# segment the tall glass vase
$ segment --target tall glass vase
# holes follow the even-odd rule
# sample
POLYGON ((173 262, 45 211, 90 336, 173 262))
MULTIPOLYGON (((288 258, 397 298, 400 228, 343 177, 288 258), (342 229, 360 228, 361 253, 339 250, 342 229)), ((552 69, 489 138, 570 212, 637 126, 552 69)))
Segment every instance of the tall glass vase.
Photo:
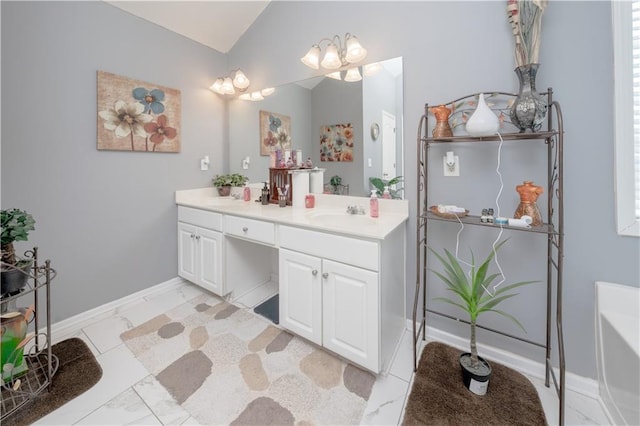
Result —
POLYGON ((544 98, 536 92, 535 83, 536 76, 539 64, 528 64, 516 68, 515 71, 519 80, 519 92, 511 108, 510 113, 511 120, 514 125, 520 129, 520 132, 525 132, 528 128, 535 132, 540 129, 545 118, 547 110, 547 104, 544 98))

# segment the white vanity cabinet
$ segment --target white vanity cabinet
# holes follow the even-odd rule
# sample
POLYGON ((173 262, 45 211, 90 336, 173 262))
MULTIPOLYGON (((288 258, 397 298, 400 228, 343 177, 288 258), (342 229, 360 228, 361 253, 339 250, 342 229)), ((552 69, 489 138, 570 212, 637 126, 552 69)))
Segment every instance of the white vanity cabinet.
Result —
POLYGON ((222 251, 223 239, 221 231, 222 225, 222 215, 218 213, 178 206, 178 275, 220 296, 225 294, 224 284, 222 278, 222 251))
MULTIPOLYGON (((299 335, 375 372, 382 371, 381 354, 381 341, 386 338, 395 339, 391 336, 382 336, 381 318, 379 261, 380 243, 366 240, 284 226, 279 226, 280 325, 299 335)), ((402 306, 399 304, 397 315, 399 319, 402 315, 402 306)))

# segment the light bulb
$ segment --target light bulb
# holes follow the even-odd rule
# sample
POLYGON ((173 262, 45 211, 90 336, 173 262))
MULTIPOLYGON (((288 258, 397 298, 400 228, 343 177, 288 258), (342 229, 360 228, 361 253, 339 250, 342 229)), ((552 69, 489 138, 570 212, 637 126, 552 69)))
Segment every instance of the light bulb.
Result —
POLYGON ((334 43, 330 43, 327 47, 325 55, 321 63, 322 67, 329 69, 337 69, 341 67, 342 63, 340 59, 337 47, 334 43))
POLYGON ((358 62, 364 59, 367 54, 367 50, 362 47, 359 42, 355 36, 350 36, 346 42, 346 50, 347 50, 345 58, 349 63, 353 63, 358 62))
POLYGON ((301 58, 301 62, 313 69, 319 69, 319 63, 320 47, 317 45, 313 45, 311 48, 303 58, 301 58))
POLYGON ((242 91, 246 89, 250 85, 250 81, 241 70, 237 70, 235 76, 233 80, 233 85, 242 91))
POLYGON ((224 92, 222 90, 223 79, 222 78, 218 78, 210 87, 209 89, 215 92, 220 94, 224 94, 224 92))
POLYGON ((224 94, 228 94, 230 95, 235 94, 235 89, 234 89, 232 81, 230 77, 225 77, 224 81, 221 88, 224 94))
POLYGON ((259 92, 264 96, 268 96, 274 93, 275 92, 275 88, 266 88, 264 89, 263 89, 259 92))
POLYGON ((347 70, 344 80, 348 82, 354 82, 362 80, 362 78, 357 67, 355 67, 347 70))
POLYGON ((363 75, 366 76, 372 76, 379 72, 382 68, 381 64, 377 62, 369 64, 363 66, 363 75))

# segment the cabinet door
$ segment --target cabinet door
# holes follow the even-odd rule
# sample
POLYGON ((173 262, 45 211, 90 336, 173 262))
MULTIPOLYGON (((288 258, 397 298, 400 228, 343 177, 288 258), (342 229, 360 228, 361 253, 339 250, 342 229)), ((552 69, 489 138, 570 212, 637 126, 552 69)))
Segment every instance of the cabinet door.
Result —
POLYGON ((195 283, 196 281, 196 240, 195 236, 197 231, 196 227, 182 222, 178 222, 178 275, 183 278, 195 283))
POLYGON ((301 336, 317 344, 322 344, 322 299, 321 276, 321 262, 319 258, 283 249, 279 249, 279 321, 280 325, 301 336))
POLYGON ((198 284, 218 295, 223 295, 224 291, 222 279, 222 233, 202 228, 198 228, 198 235, 196 236, 198 247, 198 253, 197 272, 198 284))
POLYGON ((379 371, 379 355, 378 351, 379 333, 378 293, 378 273, 328 260, 323 260, 323 346, 373 371, 379 371))

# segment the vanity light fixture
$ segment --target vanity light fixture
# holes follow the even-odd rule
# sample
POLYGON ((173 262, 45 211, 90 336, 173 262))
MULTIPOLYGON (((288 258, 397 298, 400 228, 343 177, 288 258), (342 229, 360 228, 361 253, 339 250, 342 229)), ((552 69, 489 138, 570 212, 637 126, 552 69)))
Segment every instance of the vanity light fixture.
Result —
POLYGON ((359 62, 365 58, 367 54, 367 50, 362 47, 357 38, 349 33, 346 33, 344 37, 344 46, 341 37, 335 34, 332 39, 326 38, 321 39, 318 43, 313 45, 307 53, 301 60, 304 64, 313 69, 319 69, 320 65, 326 69, 335 70, 353 63, 359 62), (321 63, 320 58, 321 50, 320 45, 324 42, 328 43, 321 63))
POLYGON ((358 69, 358 67, 354 67, 348 69, 344 78, 344 81, 351 82, 356 82, 362 80, 362 77, 358 69))
POLYGON ((236 87, 240 92, 244 92, 248 88, 250 84, 250 80, 246 76, 240 69, 236 70, 232 71, 230 76, 221 77, 217 78, 215 82, 210 86, 210 90, 220 94, 227 95, 231 95, 235 94, 236 87))
POLYGON ((375 62, 375 63, 368 64, 363 66, 363 75, 366 76, 372 76, 379 72, 382 68, 382 66, 379 62, 375 62))
POLYGON ((258 101, 262 100, 267 96, 271 95, 275 92, 275 88, 266 88, 259 91, 257 91, 249 93, 245 93, 239 96, 239 99, 243 100, 258 101))

